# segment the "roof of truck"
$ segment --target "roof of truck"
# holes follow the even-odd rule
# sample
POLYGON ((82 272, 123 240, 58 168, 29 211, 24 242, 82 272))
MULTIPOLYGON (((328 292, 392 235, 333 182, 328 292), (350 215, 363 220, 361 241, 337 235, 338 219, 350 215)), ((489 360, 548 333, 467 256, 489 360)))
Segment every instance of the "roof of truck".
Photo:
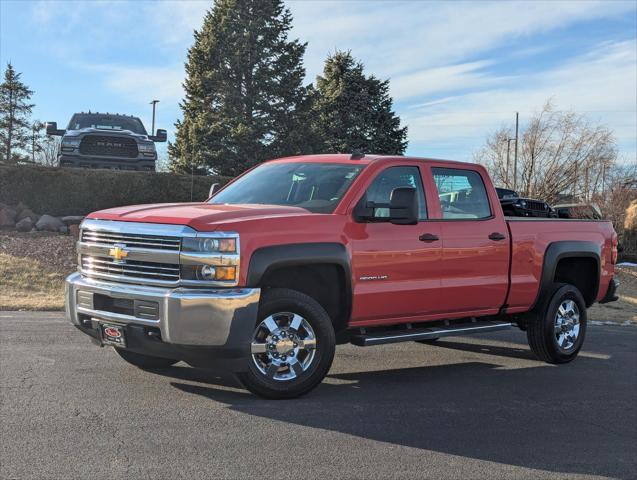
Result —
POLYGON ((451 164, 467 164, 475 166, 477 164, 472 164, 467 162, 463 162, 430 158, 416 157, 397 155, 388 155, 366 154, 359 158, 353 158, 356 154, 318 154, 314 155, 304 155, 285 157, 277 159, 271 160, 271 162, 291 163, 296 162, 335 163, 352 164, 356 163, 366 165, 382 161, 399 160, 419 161, 428 162, 443 162, 451 164))

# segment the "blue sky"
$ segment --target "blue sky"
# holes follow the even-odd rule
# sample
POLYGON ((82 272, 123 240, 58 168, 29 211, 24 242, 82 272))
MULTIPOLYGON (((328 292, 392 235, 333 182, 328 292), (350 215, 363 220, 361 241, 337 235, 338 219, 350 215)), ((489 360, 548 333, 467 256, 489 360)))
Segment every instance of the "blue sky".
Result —
MULTIPOLYGON (((486 135, 503 125, 512 124, 517 110, 522 123, 550 98, 560 110, 574 110, 608 126, 615 132, 622 162, 637 162, 637 1, 438 2, 422 1, 306 1, 287 1, 294 17, 293 36, 309 43, 305 58, 308 84, 321 72, 324 58, 336 49, 347 49, 364 62, 368 73, 390 80, 396 109, 409 129, 408 154, 469 161, 483 143, 486 135)), ((11 62, 34 92, 34 118, 66 125, 72 113, 89 109, 138 115, 150 129, 151 99, 159 99, 156 125, 173 133, 182 95, 183 67, 194 29, 200 28, 204 12, 213 4, 208 1, 28 1, 0 0, 0 62, 11 62)))

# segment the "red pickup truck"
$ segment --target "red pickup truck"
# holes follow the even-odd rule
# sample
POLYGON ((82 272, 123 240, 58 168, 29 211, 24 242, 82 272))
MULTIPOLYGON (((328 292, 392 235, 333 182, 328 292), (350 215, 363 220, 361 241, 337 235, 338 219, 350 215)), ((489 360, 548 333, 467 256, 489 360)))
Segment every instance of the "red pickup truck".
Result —
POLYGON ((89 215, 82 225, 78 245, 79 269, 67 279, 66 303, 69 320, 100 345, 112 345, 123 359, 142 368, 166 368, 181 360, 195 366, 231 369, 251 392, 270 398, 289 398, 304 394, 321 382, 332 364, 336 344, 348 342, 361 346, 407 341, 431 342, 440 337, 503 329, 516 325, 527 333, 529 345, 538 358, 554 364, 573 361, 582 346, 587 326, 586 309, 594 303, 616 300, 615 270, 617 238, 610 221, 504 217, 496 191, 483 167, 475 164, 394 156, 351 155, 319 155, 277 159, 247 171, 202 203, 143 205, 109 209, 89 215))

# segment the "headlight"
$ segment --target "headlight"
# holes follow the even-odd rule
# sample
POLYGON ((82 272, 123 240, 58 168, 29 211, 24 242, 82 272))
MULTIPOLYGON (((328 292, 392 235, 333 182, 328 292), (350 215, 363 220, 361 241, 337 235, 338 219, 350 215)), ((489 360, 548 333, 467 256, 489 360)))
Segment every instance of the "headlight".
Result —
POLYGON ((155 153, 156 149, 154 143, 140 143, 139 142, 138 147, 139 152, 144 153, 155 153))
POLYGON ((236 253, 237 249, 236 238, 212 238, 200 237, 202 238, 195 237, 189 238, 187 237, 182 239, 182 250, 188 252, 215 253, 236 253))
POLYGON ((184 280, 209 281, 232 282, 236 281, 237 277, 237 271, 236 266, 223 266, 201 265, 181 265, 181 278, 184 280))
POLYGON ((238 273, 240 257, 238 253, 239 247, 239 238, 237 233, 225 233, 221 234, 199 234, 200 236, 182 238, 180 257, 182 280, 201 283, 205 282, 216 283, 220 285, 236 285, 238 280, 238 273))
POLYGON ((75 148, 79 147, 81 140, 79 137, 63 137, 61 143, 61 147, 64 148, 75 148))

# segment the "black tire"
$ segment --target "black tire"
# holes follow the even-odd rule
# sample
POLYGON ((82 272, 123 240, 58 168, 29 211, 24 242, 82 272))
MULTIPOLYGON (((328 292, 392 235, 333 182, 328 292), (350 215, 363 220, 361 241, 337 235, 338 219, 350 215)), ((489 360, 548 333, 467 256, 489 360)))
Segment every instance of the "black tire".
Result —
POLYGON ((277 288, 268 290, 263 294, 260 305, 258 319, 255 329, 268 317, 283 312, 290 312, 301 316, 309 323, 314 332, 316 340, 316 346, 314 356, 307 369, 295 378, 287 380, 277 380, 269 378, 260 371, 251 355, 248 358, 249 369, 237 375, 241 383, 251 392, 262 397, 270 399, 286 399, 298 397, 308 392, 320 384, 330 368, 335 354, 335 334, 332 322, 324 308, 312 298, 300 292, 290 289, 277 288))
POLYGON ((145 355, 119 348, 114 348, 118 355, 127 362, 142 369, 150 370, 155 369, 161 369, 168 368, 178 362, 179 360, 170 359, 145 355))
POLYGON ((575 286, 568 284, 556 284, 551 298, 535 319, 529 319, 527 326, 527 337, 530 348, 539 359, 549 363, 560 364, 569 362, 576 358, 584 342, 587 325, 587 314, 585 302, 580 292, 575 286), (558 310, 563 303, 573 301, 577 307, 579 318, 579 329, 576 340, 566 349, 560 347, 556 333, 556 327, 555 323, 558 310))

